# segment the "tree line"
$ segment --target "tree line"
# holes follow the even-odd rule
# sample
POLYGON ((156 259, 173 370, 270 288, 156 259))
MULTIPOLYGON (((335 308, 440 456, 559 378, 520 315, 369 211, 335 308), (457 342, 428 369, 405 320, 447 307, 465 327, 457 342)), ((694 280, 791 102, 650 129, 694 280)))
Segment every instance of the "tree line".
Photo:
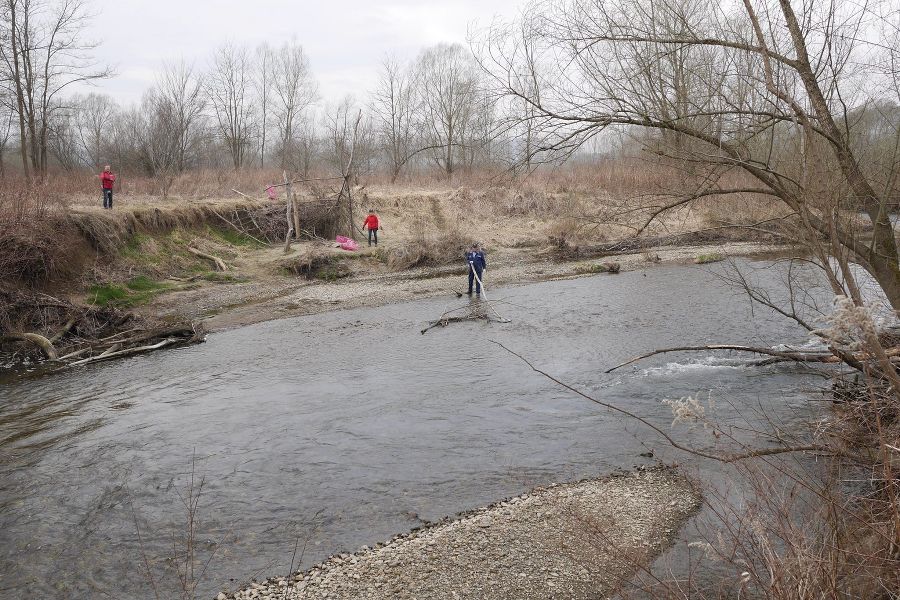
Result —
POLYGON ((308 55, 299 41, 254 47, 225 42, 203 63, 164 62, 155 82, 136 105, 122 105, 103 92, 71 93, 76 84, 98 84, 115 73, 90 57, 96 43, 87 40, 85 28, 91 13, 83 0, 3 0, 0 14, 0 173, 4 173, 3 155, 14 155, 26 176, 41 177, 52 167, 71 171, 113 163, 118 168, 165 180, 191 168, 276 167, 307 175, 315 166, 343 163, 349 149, 352 124, 361 113, 356 162, 363 169, 386 171, 393 182, 408 168, 434 168, 449 179, 459 170, 505 159, 492 133, 497 121, 483 72, 469 49, 459 44, 440 44, 426 48, 413 60, 405 62, 388 56, 381 62, 377 84, 362 97, 348 96, 336 102, 324 102, 308 55))

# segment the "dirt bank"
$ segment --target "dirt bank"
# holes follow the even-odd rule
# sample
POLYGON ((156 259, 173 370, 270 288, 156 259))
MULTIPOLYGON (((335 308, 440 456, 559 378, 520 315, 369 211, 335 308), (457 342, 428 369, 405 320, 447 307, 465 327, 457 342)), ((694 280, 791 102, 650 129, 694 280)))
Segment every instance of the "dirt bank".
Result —
POLYGON ((287 577, 276 577, 234 593, 222 592, 218 598, 307 600, 333 598, 348 600, 472 598, 485 600, 582 599, 603 597, 635 571, 637 564, 646 564, 670 543, 677 531, 698 508, 700 499, 696 492, 672 470, 660 469, 536 489, 530 492, 393 539, 352 554, 341 553, 306 571, 287 577))
MULTIPOLYGON (((120 311, 125 324, 130 313, 141 319, 144 329, 180 327, 215 331, 271 319, 448 294, 464 286, 463 250, 473 241, 480 241, 488 252, 487 287, 596 274, 599 261, 616 260, 628 271, 668 262, 692 262, 699 254, 744 255, 772 250, 766 242, 741 241, 746 232, 719 230, 704 235, 685 233, 685 223, 636 238, 626 236, 622 227, 583 227, 571 216, 592 208, 599 199, 568 194, 547 194, 534 197, 491 189, 475 192, 464 190, 371 190, 360 194, 382 217, 381 246, 349 254, 322 236, 336 226, 334 207, 307 198, 298 200, 301 236, 285 254, 281 242, 285 226, 282 202, 250 199, 146 202, 122 200, 112 212, 87 205, 45 215, 55 226, 20 231, 6 241, 0 266, 0 291, 29 299, 14 306, 0 306, 0 351, 36 359, 41 352, 26 340, 36 334, 51 339, 64 330, 60 351, 80 340, 83 315, 95 309, 120 311)), ((85 350, 87 358, 107 349, 85 350)), ((112 336, 118 331, 104 331, 102 337, 112 336)))

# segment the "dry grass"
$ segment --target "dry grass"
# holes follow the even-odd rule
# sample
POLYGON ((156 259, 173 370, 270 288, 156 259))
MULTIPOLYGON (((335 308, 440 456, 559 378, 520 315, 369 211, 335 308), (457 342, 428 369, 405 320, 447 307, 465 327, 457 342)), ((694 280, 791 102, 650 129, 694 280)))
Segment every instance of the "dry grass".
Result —
POLYGON ((432 235, 423 235, 405 244, 383 251, 380 255, 392 271, 400 271, 420 267, 440 266, 462 261, 465 252, 475 240, 464 236, 457 231, 451 231, 432 235))

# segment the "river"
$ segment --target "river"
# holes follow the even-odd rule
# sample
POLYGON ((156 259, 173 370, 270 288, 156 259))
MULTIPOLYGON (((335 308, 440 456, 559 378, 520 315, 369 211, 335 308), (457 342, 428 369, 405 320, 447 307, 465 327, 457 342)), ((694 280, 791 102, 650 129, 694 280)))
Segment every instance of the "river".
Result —
MULTIPOLYGON (((744 295, 717 278, 713 267, 665 266, 615 275, 515 286, 491 292, 510 324, 458 323, 420 335, 424 323, 466 299, 438 298, 268 322, 209 336, 207 343, 0 385, 0 598, 152 598, 144 556, 165 589, 176 584, 173 575, 159 575, 186 529, 184 500, 193 476, 195 489, 203 482, 196 513, 198 571, 212 554, 198 590, 201 598, 254 577, 286 572, 299 538, 304 568, 336 551, 369 545, 420 524, 516 494, 534 485, 598 475, 654 461, 639 455, 652 448, 660 458, 685 460, 644 427, 578 397, 538 375, 490 340, 501 342, 564 381, 669 428, 673 414, 661 401, 691 394, 715 400, 719 417, 739 427, 764 416, 787 425, 807 415, 810 378, 795 366, 749 368, 747 357, 668 354, 605 376, 604 369, 658 346, 734 343, 764 346, 807 343, 807 334, 771 311, 752 308, 744 295)), ((783 271, 760 262, 740 261, 760 282, 776 288, 783 271)), ((705 433, 681 428, 676 436, 700 446, 711 443, 705 433)))

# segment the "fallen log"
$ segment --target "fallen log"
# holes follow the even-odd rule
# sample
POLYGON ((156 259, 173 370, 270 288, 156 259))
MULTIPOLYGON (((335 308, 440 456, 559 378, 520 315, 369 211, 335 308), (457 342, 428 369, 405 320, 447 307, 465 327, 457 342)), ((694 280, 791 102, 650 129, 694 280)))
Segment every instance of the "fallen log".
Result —
POLYGON ((159 349, 183 340, 168 338, 155 344, 121 350, 114 352, 105 352, 99 355, 87 358, 67 364, 60 368, 79 366, 93 362, 112 359, 154 350, 159 349))
POLYGON ((76 321, 74 318, 68 320, 61 330, 59 331, 53 336, 49 340, 50 344, 54 344, 58 341, 71 330, 71 328, 75 325, 76 321))
POLYGON ((85 347, 78 350, 69 353, 63 356, 59 357, 59 361, 65 361, 82 355, 88 352, 93 349, 90 347, 85 347))
POLYGON ((735 345, 707 345, 705 346, 691 346, 675 347, 655 350, 630 359, 605 371, 607 374, 623 367, 659 354, 686 351, 702 351, 725 350, 753 353, 775 357, 786 361, 828 363, 838 363, 842 359, 830 353, 808 353, 780 351, 763 348, 735 345))
POLYGON ((201 251, 188 245, 187 250, 197 256, 213 262, 217 270, 224 272, 228 270, 226 263, 220 258, 210 254, 201 251))
POLYGON ((0 340, 7 341, 28 341, 38 346, 49 360, 58 360, 58 353, 52 342, 42 335, 34 333, 9 333, 2 336, 0 340))

